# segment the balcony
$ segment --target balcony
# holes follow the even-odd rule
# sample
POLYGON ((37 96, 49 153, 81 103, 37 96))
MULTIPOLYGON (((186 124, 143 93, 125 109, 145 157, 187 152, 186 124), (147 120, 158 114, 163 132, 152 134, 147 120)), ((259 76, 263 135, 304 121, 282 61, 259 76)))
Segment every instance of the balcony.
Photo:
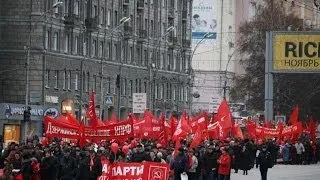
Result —
POLYGON ((133 28, 130 26, 129 25, 125 25, 124 28, 124 37, 126 38, 130 38, 128 37, 132 36, 133 28))
POLYGON ((127 5, 125 6, 129 5, 129 1, 131 0, 124 0, 123 3, 123 5, 127 5))
POLYGON ((67 25, 74 25, 78 19, 79 18, 78 15, 72 14, 65 14, 64 19, 64 24, 67 25))
POLYGON ((141 41, 145 41, 147 38, 147 30, 142 30, 141 28, 138 32, 138 40, 141 41))
POLYGON ((138 0, 137 3, 137 9, 140 10, 144 10, 144 0, 138 0))
POLYGON ((182 13, 182 20, 185 21, 188 19, 188 11, 187 10, 183 10, 182 13))
POLYGON ((184 39, 182 42, 183 46, 183 47, 188 48, 192 47, 191 46, 191 41, 189 40, 184 39))
POLYGON ((168 38, 168 42, 169 48, 174 48, 174 46, 178 44, 178 40, 177 37, 169 36, 168 38))
POLYGON ((88 31, 89 30, 93 30, 97 29, 98 25, 98 18, 96 17, 92 18, 87 18, 85 21, 85 25, 88 31))
POLYGON ((168 19, 174 19, 175 17, 175 9, 173 8, 169 8, 168 13, 168 19))

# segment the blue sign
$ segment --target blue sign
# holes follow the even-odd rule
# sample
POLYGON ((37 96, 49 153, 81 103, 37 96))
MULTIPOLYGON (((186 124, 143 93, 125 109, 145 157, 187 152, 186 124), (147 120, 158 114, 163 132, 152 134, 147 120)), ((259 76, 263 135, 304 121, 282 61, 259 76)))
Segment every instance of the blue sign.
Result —
POLYGON ((113 106, 114 104, 114 96, 106 96, 106 105, 108 105, 113 106))

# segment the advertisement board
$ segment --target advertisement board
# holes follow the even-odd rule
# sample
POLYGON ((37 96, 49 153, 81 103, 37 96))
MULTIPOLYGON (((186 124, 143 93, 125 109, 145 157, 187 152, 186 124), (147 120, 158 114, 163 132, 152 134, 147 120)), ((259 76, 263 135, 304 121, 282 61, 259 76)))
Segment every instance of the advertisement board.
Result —
POLYGON ((272 46, 273 50, 273 71, 286 72, 312 71, 320 71, 320 32, 273 32, 273 42, 272 46))
POLYGON ((216 38, 216 31, 217 23, 215 6, 215 0, 195 0, 193 1, 193 5, 192 12, 193 10, 192 19, 192 37, 193 43, 195 43, 203 38, 206 33, 209 33, 213 35, 209 36, 208 36, 206 41, 204 41, 208 44, 211 44, 216 38))
POLYGON ((133 110, 133 113, 144 113, 146 109, 147 102, 146 93, 133 93, 133 102, 132 106, 133 110))
POLYGON ((8 147, 6 146, 12 142, 19 143, 20 141, 21 130, 21 126, 19 125, 8 124, 4 124, 3 137, 4 135, 4 147, 8 147))

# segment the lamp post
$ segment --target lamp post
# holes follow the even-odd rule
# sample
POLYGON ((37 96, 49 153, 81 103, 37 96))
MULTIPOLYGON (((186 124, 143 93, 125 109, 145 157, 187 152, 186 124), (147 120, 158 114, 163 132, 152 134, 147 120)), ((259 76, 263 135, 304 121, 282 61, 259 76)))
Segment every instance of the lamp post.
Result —
POLYGON ((226 98, 227 82, 227 72, 229 64, 232 58, 236 51, 235 49, 232 54, 230 55, 232 56, 229 56, 225 71, 224 72, 224 79, 225 81, 224 80, 223 93, 223 98, 226 98))
MULTIPOLYGON (((149 94, 150 94, 149 96, 150 108, 149 108, 151 111, 154 110, 154 100, 152 91, 152 87, 154 83, 152 82, 154 81, 153 76, 153 71, 156 67, 156 64, 151 62, 149 65, 149 79, 150 77, 149 86, 149 94)), ((166 31, 160 38, 156 44, 159 46, 159 50, 160 48, 162 39, 166 37, 169 33, 175 30, 175 27, 174 26, 170 26, 166 31)))
MULTIPOLYGON (((30 66, 29 68, 30 60, 30 54, 32 43, 31 45, 32 39, 31 41, 32 25, 32 9, 30 12, 30 26, 28 38, 28 46, 25 46, 24 49, 27 50, 27 57, 25 66, 26 70, 26 76, 25 95, 25 112, 28 108, 29 102, 29 84, 30 84, 29 80, 29 76, 30 66)), ((48 10, 43 13, 35 23, 35 26, 38 22, 38 20, 44 17, 54 9, 59 7, 63 5, 63 2, 58 2, 54 4, 53 5, 49 10, 48 10)), ((27 138, 28 132, 30 128, 29 128, 31 125, 31 118, 30 121, 25 123, 24 132, 25 130, 25 141, 27 138)))
MULTIPOLYGON (((188 81, 189 79, 189 89, 188 93, 189 101, 189 105, 188 110, 189 108, 189 114, 191 114, 192 110, 192 99, 193 97, 198 98, 199 98, 198 94, 191 94, 191 89, 193 85, 192 84, 194 76, 193 77, 193 72, 192 67, 190 67, 188 81)), ((191 57, 191 61, 193 61, 193 58, 195 53, 197 49, 201 44, 203 42, 207 39, 208 39, 214 35, 215 34, 211 33, 207 32, 202 38, 196 45, 192 53, 191 57)))

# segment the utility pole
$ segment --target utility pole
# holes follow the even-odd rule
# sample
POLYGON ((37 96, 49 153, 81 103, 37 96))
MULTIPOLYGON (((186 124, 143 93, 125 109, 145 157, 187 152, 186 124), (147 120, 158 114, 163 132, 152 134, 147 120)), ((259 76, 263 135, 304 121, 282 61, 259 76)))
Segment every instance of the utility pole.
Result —
MULTIPOLYGON (((30 56, 30 51, 31 37, 30 35, 29 43, 29 47, 25 47, 27 48, 27 61, 25 65, 26 65, 26 83, 25 90, 26 88, 25 97, 25 112, 28 108, 29 102, 29 72, 30 56)), ((25 133, 24 132, 25 136, 25 140, 27 140, 28 132, 30 128, 31 122, 31 118, 30 121, 25 121, 25 125, 24 129, 25 133)), ((30 29, 31 31, 31 26, 30 29)))

